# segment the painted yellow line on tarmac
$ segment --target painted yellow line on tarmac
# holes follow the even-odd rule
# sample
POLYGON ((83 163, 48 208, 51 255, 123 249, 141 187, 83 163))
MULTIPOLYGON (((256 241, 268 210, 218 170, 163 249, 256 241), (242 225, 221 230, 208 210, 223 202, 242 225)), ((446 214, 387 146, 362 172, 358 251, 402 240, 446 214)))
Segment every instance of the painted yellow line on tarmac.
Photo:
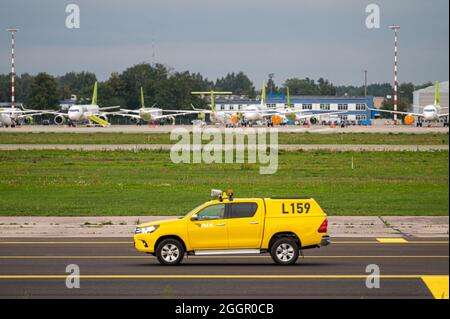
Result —
MULTIPOLYGON (((225 274, 209 275, 172 275, 168 274, 162 275, 119 275, 121 274, 113 275, 114 274, 104 275, 97 274, 95 275, 87 275, 71 276, 72 278, 89 279, 366 279, 368 275, 263 275, 265 274, 257 275, 229 275, 225 274)), ((0 280, 3 279, 66 279, 68 275, 37 275, 0 275, 0 280)), ((372 276, 382 279, 422 279, 423 277, 432 278, 440 278, 444 276, 411 275, 381 275, 379 276, 372 276)))
POLYGON ((408 241, 403 238, 376 238, 377 241, 381 243, 408 243, 408 241))
MULTIPOLYGON (((385 255, 387 256, 379 255, 363 255, 359 256, 337 255, 333 255, 329 256, 325 255, 326 256, 305 256, 304 259, 404 259, 448 259, 449 255, 385 255)), ((24 256, 26 255, 14 256, 0 256, 0 259, 148 259, 153 258, 148 256, 76 256, 78 255, 70 256, 24 256)), ((240 259, 255 258, 270 259, 271 257, 267 255, 247 256, 243 255, 239 256, 191 256, 187 257, 187 260, 192 259, 229 259, 227 258, 240 259)))
POLYGON ((449 276, 423 276, 422 279, 426 285, 433 295, 435 299, 449 299, 449 276))
MULTIPOLYGON (((79 245, 84 244, 89 245, 93 245, 97 244, 102 245, 112 245, 117 244, 122 245, 133 245, 133 241, 97 241, 99 242, 91 241, 0 241, 0 245, 36 245, 40 244, 51 245, 79 245)), ((407 241, 403 239, 402 241, 398 241, 398 243, 413 244, 449 244, 449 240, 421 240, 407 241)), ((341 244, 380 244, 381 242, 377 240, 368 240, 366 241, 332 241, 332 245, 341 244)), ((395 238, 395 240, 399 240, 401 238, 395 238)), ((391 243, 397 243, 392 241, 391 243)), ((386 241, 383 243, 387 243, 386 241)))

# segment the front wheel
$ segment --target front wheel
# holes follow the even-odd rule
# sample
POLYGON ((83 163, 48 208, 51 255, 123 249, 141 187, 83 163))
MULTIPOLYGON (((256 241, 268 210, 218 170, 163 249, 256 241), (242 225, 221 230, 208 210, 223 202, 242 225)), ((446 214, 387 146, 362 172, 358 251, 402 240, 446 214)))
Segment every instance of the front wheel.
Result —
POLYGON ((271 250, 271 256, 274 261, 278 264, 283 265, 290 265, 295 264, 299 256, 299 248, 296 242, 289 238, 280 238, 272 245, 271 250))
POLYGON ((180 263, 183 259, 185 251, 183 246, 178 240, 174 239, 167 239, 160 242, 156 250, 156 255, 160 263, 164 265, 176 265, 180 263))

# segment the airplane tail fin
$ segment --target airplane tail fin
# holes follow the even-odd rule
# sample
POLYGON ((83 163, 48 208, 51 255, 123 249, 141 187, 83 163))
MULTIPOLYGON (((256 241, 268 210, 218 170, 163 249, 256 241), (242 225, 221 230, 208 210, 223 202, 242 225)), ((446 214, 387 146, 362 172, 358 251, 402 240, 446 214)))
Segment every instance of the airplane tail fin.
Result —
POLYGON ((215 112, 215 102, 214 93, 211 93, 211 108, 212 112, 215 112))
POLYGON ((145 107, 144 96, 143 87, 141 87, 140 90, 140 96, 141 108, 144 108, 145 107))
POLYGON ((210 95, 211 99, 211 111, 214 112, 215 112, 215 96, 216 94, 223 95, 230 95, 233 93, 231 92, 224 92, 211 91, 207 92, 191 92, 191 94, 198 95, 206 95, 206 94, 210 95))
POLYGON ((98 87, 97 80, 94 85, 94 87, 92 99, 91 104, 93 105, 97 105, 97 85, 98 87))
POLYGON ((265 81, 263 81, 261 96, 261 107, 263 107, 263 109, 266 105, 266 100, 267 102, 266 95, 266 88, 265 81))
POLYGON ((292 109, 291 102, 289 87, 285 88, 287 89, 287 105, 289 110, 291 110, 292 109))
POLYGON ((440 107, 440 96, 439 85, 439 81, 436 81, 435 90, 435 106, 440 107))

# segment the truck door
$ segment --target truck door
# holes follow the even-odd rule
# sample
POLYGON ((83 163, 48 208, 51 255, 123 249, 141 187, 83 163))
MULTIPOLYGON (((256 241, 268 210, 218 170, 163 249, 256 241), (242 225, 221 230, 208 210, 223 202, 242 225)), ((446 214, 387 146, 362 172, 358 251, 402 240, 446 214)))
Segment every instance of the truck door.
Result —
POLYGON ((228 228, 229 248, 260 248, 264 219, 264 204, 262 200, 257 200, 255 201, 237 202, 227 203, 226 215, 225 215, 228 228))
POLYGON ((197 220, 192 220, 188 221, 188 234, 191 247, 196 250, 201 249, 207 250, 218 249, 228 249, 228 243, 227 222, 224 218, 225 212, 225 204, 216 204, 204 208, 196 214, 197 216, 197 220))

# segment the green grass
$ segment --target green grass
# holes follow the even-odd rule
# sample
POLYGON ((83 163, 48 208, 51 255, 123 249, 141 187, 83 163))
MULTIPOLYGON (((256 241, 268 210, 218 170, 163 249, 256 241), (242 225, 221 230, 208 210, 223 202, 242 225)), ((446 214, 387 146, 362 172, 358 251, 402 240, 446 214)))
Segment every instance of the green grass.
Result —
POLYGON ((197 205, 209 199, 210 188, 234 188, 238 197, 301 196, 312 195, 330 215, 448 215, 449 186, 448 152, 328 152, 322 151, 300 152, 280 152, 278 173, 274 175, 259 175, 259 164, 172 164, 168 152, 143 151, 139 152, 123 151, 105 152, 57 151, 1 151, 0 159, 0 215, 7 216, 44 215, 59 216, 93 215, 181 215, 197 205), (355 169, 351 169, 351 157, 354 157, 355 169))
MULTIPOLYGON (((449 143, 449 133, 425 133, 421 134, 389 133, 284 133, 279 133, 279 144, 379 144, 402 145, 444 145, 449 143)), ((53 133, 49 132, 41 133, 16 133, 2 132, 0 135, 0 144, 169 144, 174 142, 170 140, 170 133, 64 133, 53 133)))

